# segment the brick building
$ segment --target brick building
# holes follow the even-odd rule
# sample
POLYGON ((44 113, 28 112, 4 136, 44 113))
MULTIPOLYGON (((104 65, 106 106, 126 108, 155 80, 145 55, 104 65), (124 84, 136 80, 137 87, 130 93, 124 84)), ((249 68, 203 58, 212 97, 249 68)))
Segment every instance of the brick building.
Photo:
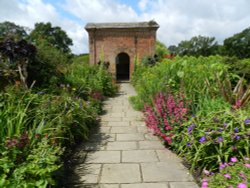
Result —
POLYGON ((109 70, 113 75, 116 80, 129 80, 133 72, 134 68, 134 63, 136 59, 140 60, 146 56, 151 56, 155 54, 156 32, 159 27, 157 23, 153 21, 143 22, 121 23, 88 23, 85 27, 89 35, 89 42, 90 64, 96 64, 101 61, 109 62, 109 70))

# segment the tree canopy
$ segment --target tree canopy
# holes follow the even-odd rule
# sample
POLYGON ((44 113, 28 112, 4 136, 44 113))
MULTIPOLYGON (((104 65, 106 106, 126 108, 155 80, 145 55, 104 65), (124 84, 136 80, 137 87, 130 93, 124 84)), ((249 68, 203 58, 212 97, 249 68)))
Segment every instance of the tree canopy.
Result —
POLYGON ((61 51, 65 53, 70 53, 71 51, 69 47, 69 46, 73 45, 72 39, 69 38, 65 31, 64 31, 59 27, 52 27, 51 23, 47 22, 49 23, 36 23, 35 26, 34 30, 30 33, 30 38, 33 42, 38 43, 39 43, 40 40, 45 40, 51 45, 55 47, 61 51))
POLYGON ((171 46, 171 48, 169 48, 170 52, 176 54, 183 56, 185 55, 194 56, 207 56, 212 55, 217 53, 218 44, 217 43, 215 40, 215 37, 210 37, 202 36, 198 35, 200 36, 195 36, 193 37, 189 40, 181 41, 176 48, 176 46, 171 46))
POLYGON ((18 40, 26 38, 28 35, 24 27, 16 25, 17 24, 10 22, 6 21, 1 23, 0 24, 0 40, 3 40, 7 38, 14 38, 18 40))
POLYGON ((224 44, 227 55, 232 56, 236 56, 240 58, 249 58, 250 56, 250 27, 241 32, 236 34, 231 37, 228 38, 224 40, 224 44))

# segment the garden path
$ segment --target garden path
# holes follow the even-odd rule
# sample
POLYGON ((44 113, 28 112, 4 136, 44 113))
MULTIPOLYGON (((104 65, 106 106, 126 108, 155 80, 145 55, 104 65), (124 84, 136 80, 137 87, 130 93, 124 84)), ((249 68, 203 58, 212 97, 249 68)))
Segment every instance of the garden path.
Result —
POLYGON ((132 86, 128 83, 121 83, 119 92, 116 97, 110 98, 104 102, 104 110, 107 112, 101 116, 101 124, 97 133, 92 135, 89 142, 79 147, 76 153, 78 158, 77 162, 73 167, 73 172, 71 175, 74 181, 69 187, 110 188, 198 188, 189 172, 181 163, 181 159, 163 146, 160 140, 149 131, 142 120, 143 116, 141 112, 135 111, 129 103, 128 97, 136 94, 132 86))

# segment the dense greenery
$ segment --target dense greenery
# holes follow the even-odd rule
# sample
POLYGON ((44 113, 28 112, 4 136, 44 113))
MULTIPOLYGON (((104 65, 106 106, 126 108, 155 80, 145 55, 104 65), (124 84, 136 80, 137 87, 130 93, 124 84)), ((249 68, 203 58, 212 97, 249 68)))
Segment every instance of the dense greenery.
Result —
MULTIPOLYGON (((60 37, 65 38, 65 32, 57 27, 53 27, 49 24, 43 24, 41 23, 36 25, 36 30, 32 33, 32 37, 28 36, 24 38, 13 37, 9 38, 10 35, 3 36, 0 42, 0 134, 0 187, 47 187, 56 185, 55 178, 55 173, 62 168, 62 157, 66 148, 87 139, 90 129, 97 124, 97 117, 101 110, 101 101, 107 96, 115 94, 116 88, 112 81, 112 77, 107 71, 102 64, 98 66, 89 66, 85 57, 80 62, 78 57, 74 57, 70 54, 69 47, 71 39, 64 44, 60 44, 60 37), (30 44, 26 39, 31 38, 36 43, 30 44), (43 35, 37 35, 41 31, 43 35), (46 34, 47 31, 54 34, 46 34)), ((9 28, 16 26, 10 24, 9 28)))
POLYGON ((168 48, 171 54, 182 56, 188 55, 189 56, 197 56, 195 57, 201 56, 220 55, 232 57, 234 56, 240 59, 246 58, 250 58, 250 28, 246 28, 241 32, 234 35, 224 40, 223 45, 220 45, 216 42, 215 37, 199 36, 195 36, 188 40, 181 41, 177 46, 173 45, 169 46, 168 48))
MULTIPOLYGON (((192 172, 200 173, 205 170, 212 174, 218 172, 220 164, 230 164, 231 158, 235 158, 245 164, 245 157, 249 157, 249 153, 250 109, 250 88, 246 81, 233 71, 227 62, 227 59, 220 56, 198 57, 184 57, 177 57, 172 60, 166 59, 154 66, 145 66, 142 64, 137 64, 135 72, 133 76, 133 83, 137 92, 137 96, 130 98, 134 106, 144 112, 146 124, 156 135, 160 136, 168 147, 183 157, 190 166, 192 172)), ((209 187, 216 187, 217 184, 208 183, 214 178, 219 178, 219 176, 214 176, 210 179, 205 179, 204 184, 209 184, 209 187)), ((235 174, 237 169, 233 165, 229 165, 228 170, 235 174)), ((233 185, 239 183, 247 183, 239 180, 233 184, 228 183, 222 185, 233 185)), ((241 173, 248 173, 248 169, 244 168, 241 173)), ((250 62, 246 58, 243 62, 250 62)))

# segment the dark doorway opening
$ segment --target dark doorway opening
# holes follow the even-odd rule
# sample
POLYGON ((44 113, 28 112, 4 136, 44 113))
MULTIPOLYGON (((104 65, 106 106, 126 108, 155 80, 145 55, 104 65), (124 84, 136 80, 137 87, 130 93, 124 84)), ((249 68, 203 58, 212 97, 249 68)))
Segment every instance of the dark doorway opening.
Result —
POLYGON ((129 80, 130 72, 130 59, 128 55, 129 54, 123 53, 119 53, 116 58, 116 79, 119 80, 129 80))

